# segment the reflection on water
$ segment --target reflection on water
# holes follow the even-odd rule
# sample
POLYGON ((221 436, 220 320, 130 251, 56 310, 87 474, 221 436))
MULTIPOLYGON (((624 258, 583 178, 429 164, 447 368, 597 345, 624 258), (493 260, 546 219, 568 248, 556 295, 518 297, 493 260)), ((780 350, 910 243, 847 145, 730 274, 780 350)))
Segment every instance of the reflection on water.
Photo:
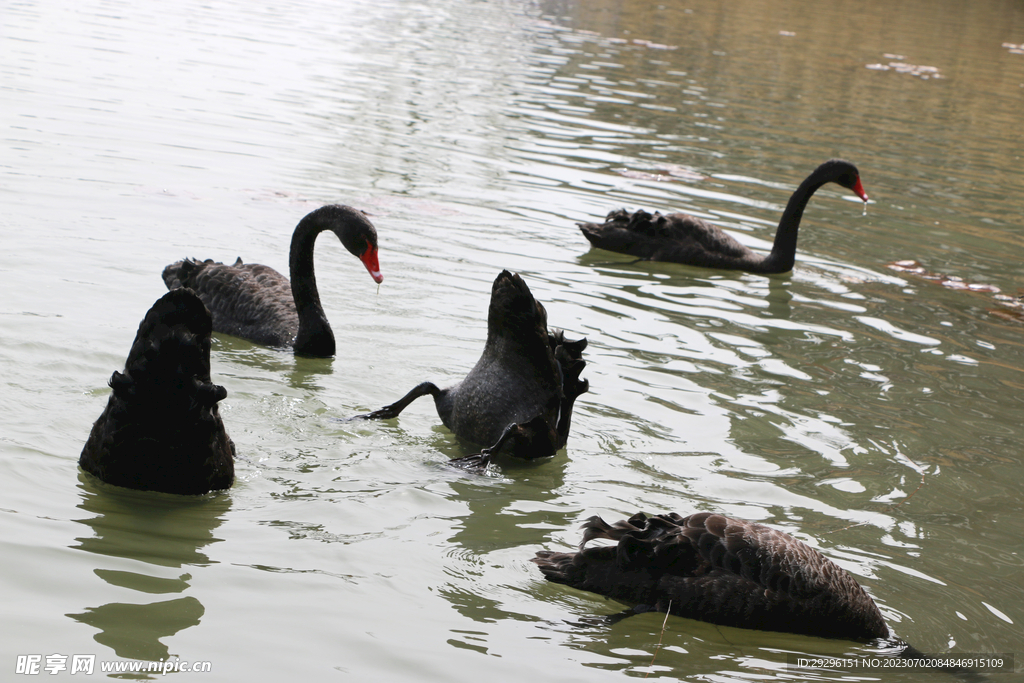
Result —
POLYGON ((294 391, 310 390, 322 387, 323 383, 319 381, 321 375, 329 375, 334 372, 333 363, 328 359, 304 357, 282 352, 282 349, 262 348, 246 340, 226 335, 216 335, 213 350, 226 359, 231 359, 240 367, 248 366, 260 373, 278 373, 288 378, 287 386, 294 391))
MULTIPOLYGON (((99 555, 138 561, 140 570, 146 570, 146 565, 162 568, 202 567, 212 563, 202 548, 218 540, 213 533, 230 509, 230 498, 224 495, 182 496, 135 491, 103 484, 81 471, 78 484, 83 498, 77 507, 95 516, 75 521, 90 528, 92 535, 77 538, 75 548, 99 555)), ((111 648, 118 657, 150 661, 164 661, 170 656, 169 647, 160 640, 199 624, 206 610, 196 597, 187 595, 176 599, 137 603, 118 602, 85 608, 84 612, 65 615, 99 630, 94 636, 96 642, 111 648)), ((109 584, 148 596, 187 592, 192 573, 186 572, 169 576, 157 569, 144 572, 97 568, 94 573, 109 584)))
MULTIPOLYGON (((560 504, 559 492, 564 490, 567 461, 563 453, 552 458, 528 463, 505 459, 500 462, 503 476, 516 482, 517 494, 514 500, 499 494, 505 482, 467 476, 450 482, 453 494, 466 505, 467 511, 455 520, 452 536, 447 540, 451 546, 444 554, 445 583, 437 588, 437 592, 468 620, 483 623, 512 620, 534 623, 536 618, 507 607, 506 593, 518 588, 506 580, 492 582, 487 567, 496 563, 494 557, 517 557, 517 563, 527 559, 521 550, 537 542, 540 532, 574 526, 577 512, 560 504)), ((487 632, 462 626, 451 629, 447 643, 453 647, 485 653, 491 652, 493 645, 487 632)))
POLYGON ((170 655, 169 649, 159 639, 172 636, 182 630, 198 625, 205 611, 201 603, 192 596, 146 604, 111 603, 94 608, 87 608, 85 613, 65 615, 100 630, 94 637, 97 643, 110 648, 118 657, 155 662, 167 660, 170 655))

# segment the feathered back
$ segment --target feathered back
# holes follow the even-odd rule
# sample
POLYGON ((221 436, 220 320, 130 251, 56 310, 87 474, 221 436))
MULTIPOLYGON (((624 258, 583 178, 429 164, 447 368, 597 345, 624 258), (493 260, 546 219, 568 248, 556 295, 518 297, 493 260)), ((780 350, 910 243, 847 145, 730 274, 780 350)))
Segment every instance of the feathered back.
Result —
POLYGON ((549 580, 682 616, 729 626, 861 640, 887 637, 888 627, 873 601, 851 575, 816 550, 792 536, 760 524, 703 512, 685 518, 673 513, 650 517, 641 513, 611 525, 595 515, 584 524, 585 533, 578 553, 539 552, 534 560, 549 580), (595 539, 609 539, 617 545, 586 548, 586 544, 595 539))

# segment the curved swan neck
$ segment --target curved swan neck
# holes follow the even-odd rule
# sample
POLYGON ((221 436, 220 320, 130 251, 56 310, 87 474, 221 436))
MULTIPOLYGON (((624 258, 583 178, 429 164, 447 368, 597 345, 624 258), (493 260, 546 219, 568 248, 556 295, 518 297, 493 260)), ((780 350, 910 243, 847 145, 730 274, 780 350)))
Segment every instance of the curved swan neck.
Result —
POLYGON ((798 231, 804 210, 812 195, 823 185, 830 180, 820 167, 805 179, 791 196, 780 220, 771 252, 764 260, 761 272, 782 273, 792 270, 795 260, 798 231))
POLYGON ((294 345, 295 351, 302 354, 320 356, 333 356, 335 352, 335 342, 333 334, 322 307, 315 278, 313 259, 314 244, 317 236, 330 226, 306 216, 298 225, 293 233, 290 250, 290 276, 292 293, 299 321, 299 326, 294 345))

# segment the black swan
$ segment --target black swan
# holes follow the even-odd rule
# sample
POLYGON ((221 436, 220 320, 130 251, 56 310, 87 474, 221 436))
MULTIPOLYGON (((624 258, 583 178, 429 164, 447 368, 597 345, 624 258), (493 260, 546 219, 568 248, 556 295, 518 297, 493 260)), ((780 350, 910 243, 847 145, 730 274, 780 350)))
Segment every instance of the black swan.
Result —
POLYGON ((291 242, 289 263, 291 282, 277 271, 264 265, 242 263, 240 258, 231 266, 210 260, 202 261, 187 259, 167 266, 162 274, 168 288, 187 287, 196 291, 213 314, 213 330, 270 346, 293 347, 296 354, 317 357, 332 357, 336 350, 334 336, 321 305, 314 274, 313 251, 316 238, 321 232, 329 230, 335 233, 347 250, 360 259, 376 283, 383 281, 378 262, 377 234, 373 225, 361 211, 342 205, 326 205, 306 215, 295 228, 291 242))
POLYGON ((397 402, 361 417, 372 419, 388 419, 396 417, 414 400, 426 394, 432 395, 439 415, 444 425, 458 436, 476 445, 487 446, 481 453, 451 461, 456 465, 473 469, 485 467, 498 452, 505 451, 518 458, 531 459, 551 456, 566 445, 573 406, 577 397, 588 390, 588 381, 578 379, 586 364, 581 357, 588 340, 566 341, 562 331, 548 332, 546 309, 534 298, 527 285, 518 274, 502 271, 493 283, 488 315, 488 333, 483 354, 469 374, 458 384, 443 390, 429 382, 422 383, 397 402))
POLYGON ((794 266, 798 230, 803 212, 810 198, 818 188, 829 182, 834 182, 851 190, 864 201, 868 201, 856 167, 847 161, 834 159, 821 164, 805 179, 791 196, 779 224, 771 252, 767 255, 757 254, 715 226, 692 216, 680 213, 665 215, 656 212, 652 215, 642 210, 630 214, 624 210, 616 210, 609 213, 603 224, 577 223, 583 234, 595 247, 636 256, 643 260, 673 262, 710 268, 741 270, 755 273, 768 274, 789 272, 794 266))
POLYGON ((891 634, 875 603, 851 575, 816 550, 792 536, 760 524, 703 512, 685 518, 673 513, 648 517, 640 512, 629 519, 610 525, 595 515, 583 525, 585 532, 578 553, 538 552, 534 559, 547 579, 637 605, 631 612, 658 611, 721 625, 863 641, 888 638, 891 634), (584 548, 591 539, 611 539, 618 545, 584 548))
POLYGON ((226 390, 210 381, 210 357, 212 326, 211 314, 197 295, 189 289, 175 289, 158 300, 149 310, 139 328, 122 373, 114 371, 109 383, 113 390, 103 412, 93 427, 79 459, 82 468, 105 482, 134 489, 181 494, 199 494, 230 487, 234 479, 234 446, 225 429, 216 404, 226 396, 226 390))
POLYGON ((710 513, 699 513, 684 517, 674 513, 652 516, 640 513, 611 525, 594 515, 582 527, 585 531, 577 553, 539 551, 533 559, 547 579, 634 605, 631 609, 606 617, 608 624, 643 612, 663 612, 720 625, 857 641, 883 640, 886 647, 896 648, 898 658, 921 661, 921 668, 945 671, 961 680, 979 683, 988 678, 957 663, 958 655, 927 655, 893 635, 873 600, 849 573, 801 540, 761 524, 710 513), (588 541, 595 539, 615 540, 616 545, 585 548, 588 541))

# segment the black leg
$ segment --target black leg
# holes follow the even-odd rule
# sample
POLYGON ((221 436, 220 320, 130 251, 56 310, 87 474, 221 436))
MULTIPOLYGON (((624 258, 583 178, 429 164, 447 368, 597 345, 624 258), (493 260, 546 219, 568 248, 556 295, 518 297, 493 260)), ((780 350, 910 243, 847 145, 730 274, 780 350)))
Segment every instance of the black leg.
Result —
POLYGON ((405 396, 394 403, 367 414, 360 415, 348 419, 391 419, 396 417, 411 403, 418 398, 428 394, 435 396, 441 392, 432 382, 425 382, 418 385, 405 396))
POLYGON ((469 470, 482 470, 490 463, 494 456, 511 436, 518 433, 520 429, 520 425, 516 423, 510 423, 503 431, 496 443, 490 447, 482 450, 480 453, 451 460, 448 464, 457 467, 469 470))

